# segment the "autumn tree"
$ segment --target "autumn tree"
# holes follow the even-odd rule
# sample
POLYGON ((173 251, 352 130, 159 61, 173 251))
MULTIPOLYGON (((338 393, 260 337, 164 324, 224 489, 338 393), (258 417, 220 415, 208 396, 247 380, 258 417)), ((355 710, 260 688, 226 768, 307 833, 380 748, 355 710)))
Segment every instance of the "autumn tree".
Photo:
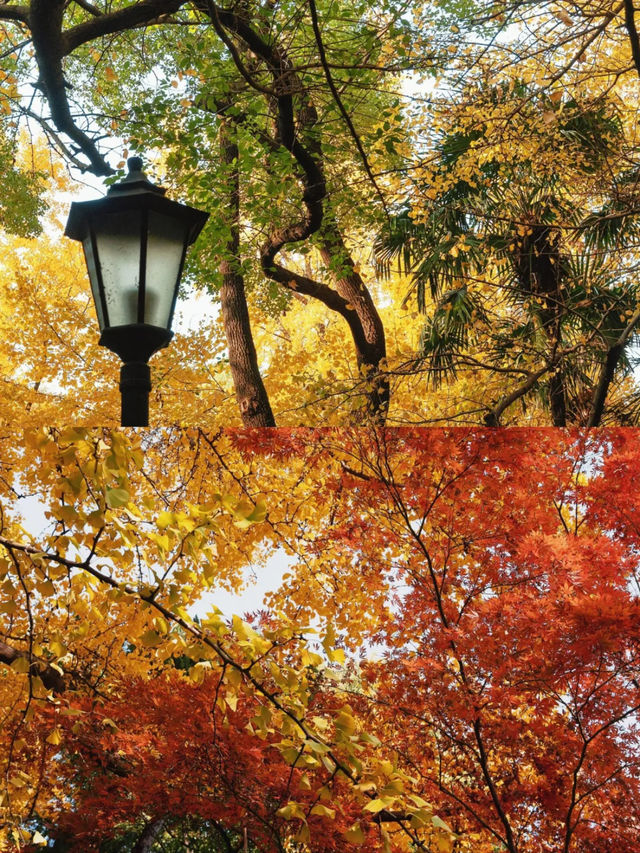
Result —
POLYGON ((378 74, 396 70, 385 39, 405 39, 402 5, 391 3, 370 15, 365 5, 331 16, 325 8, 296 9, 286 4, 223 8, 210 2, 164 2, 91 5, 73 3, 2 5, 0 15, 24 76, 34 72, 23 45, 33 43, 38 78, 31 80, 47 106, 39 121, 53 144, 76 166, 102 176, 113 173, 99 141, 101 128, 128 136, 134 144, 157 145, 188 188, 192 201, 206 200, 215 214, 207 257, 215 261, 202 267, 208 278, 219 265, 228 342, 242 417, 247 425, 272 425, 273 421, 257 369, 245 300, 245 279, 251 254, 238 257, 237 188, 242 176, 243 210, 259 237, 259 274, 285 291, 319 300, 328 312, 341 316, 349 328, 361 377, 361 395, 371 418, 384 419, 388 404, 388 383, 380 367, 386 355, 384 331, 376 308, 345 239, 344 205, 353 206, 354 194, 343 192, 349 167, 363 173, 370 186, 358 201, 363 211, 373 190, 380 193, 362 142, 376 111, 390 109, 390 97, 375 93, 378 74), (325 269, 301 271, 294 254, 312 238, 325 269), (209 179, 202 167, 202 156, 222 164, 209 179), (149 94, 146 88, 150 73, 156 75, 160 84, 149 94), (368 103, 359 96, 359 89, 372 92, 368 103), (221 186, 220 207, 212 200, 221 186), (98 85, 86 86, 92 76, 98 85), (81 117, 73 105, 79 100, 81 117))
MULTIPOLYGON (((351 829, 361 816, 359 805, 348 797, 349 783, 338 780, 328 788, 323 783, 324 769, 306 768, 303 758, 292 763, 278 746, 277 737, 254 726, 260 707, 255 701, 240 700, 209 672, 196 684, 185 679, 177 668, 151 679, 139 678, 126 681, 113 701, 96 703, 88 697, 74 698, 56 709, 50 707, 31 723, 28 743, 52 731, 60 732, 59 770, 49 812, 57 817, 46 825, 47 834, 67 843, 69 849, 102 850, 107 840, 114 837, 120 844, 147 836, 148 844, 164 844, 184 831, 208 840, 210 850, 245 850, 252 850, 285 850, 296 836, 303 841, 302 820, 307 820, 315 851, 357 850, 347 837, 375 846, 379 832, 371 821, 365 833, 351 829), (73 809, 62 801, 73 791, 73 809)), ((323 700, 313 699, 315 713, 323 712, 323 700)))
POLYGON ((609 401, 608 417, 616 422, 634 418, 632 396, 628 397, 632 344, 636 330, 635 246, 638 224, 634 215, 603 219, 600 211, 613 204, 608 181, 603 187, 603 173, 621 184, 629 180, 621 115, 615 103, 602 98, 579 101, 556 92, 550 95, 510 78, 488 89, 472 84, 473 104, 459 107, 437 142, 433 170, 413 192, 410 205, 391 221, 376 243, 376 253, 382 269, 389 275, 397 259, 411 280, 403 304, 415 301, 426 316, 418 354, 429 378, 437 388, 463 374, 475 378, 486 424, 499 425, 502 416, 513 418, 514 404, 543 405, 555 427, 571 423, 600 424, 608 391, 618 389, 609 401), (518 113, 512 114, 514 100, 522 101, 518 113))
MULTIPOLYGON (((116 834, 125 814, 133 822, 144 820, 145 810, 130 809, 135 772, 143 785, 145 763, 126 769, 127 761, 96 738, 116 720, 130 721, 132 710, 122 696, 153 696, 140 682, 159 678, 155 685, 176 695, 194 684, 205 730, 218 725, 225 731, 237 709, 250 727, 256 751, 245 756, 260 779, 264 763, 280 767, 272 804, 255 819, 276 850, 280 839, 326 837, 327 849, 343 849, 347 842, 359 843, 378 828, 371 818, 377 811, 376 792, 390 785, 411 791, 410 780, 380 748, 379 741, 358 726, 349 705, 328 674, 346 659, 330 627, 307 625, 276 612, 253 624, 236 616, 228 622, 215 607, 193 610, 213 585, 237 588, 247 561, 260 562, 276 545, 285 546, 293 519, 305 516, 294 508, 303 484, 295 480, 296 461, 292 456, 289 494, 281 492, 278 462, 268 455, 254 463, 254 446, 235 443, 235 434, 159 433, 136 437, 104 430, 46 429, 26 434, 22 443, 6 438, 2 456, 2 639, 0 647, 4 715, 2 728, 3 840, 17 849, 45 838, 36 826, 64 826, 70 799, 60 795, 62 760, 69 757, 69 782, 77 780, 79 802, 95 779, 90 755, 107 755, 106 774, 131 776, 123 791, 122 809, 101 820, 88 816, 91 829, 75 827, 85 840, 94 831, 116 834), (28 534, 19 522, 20 494, 41 498, 51 525, 40 534, 28 534), (76 754, 90 743, 85 774, 75 775, 76 754), (285 499, 266 522, 266 499, 272 492, 285 499), (309 776, 299 793, 294 783, 303 770, 309 776), (322 700, 319 684, 325 676, 329 685, 322 700), (255 464, 260 485, 248 478, 255 464)), ((451 832, 427 806, 408 797, 405 813, 415 815, 411 825, 399 825, 402 850, 421 836, 451 838, 451 832)), ((214 792, 207 802, 195 793, 186 810, 166 815, 171 806, 162 792, 153 818, 221 819, 214 792)), ((232 833, 255 811, 236 782, 229 793, 237 796, 237 808, 224 828, 232 833)), ((260 441, 263 430, 246 434, 250 442, 260 441)), ((131 744, 144 745, 132 727, 131 744)), ((150 743, 144 761, 157 759, 150 743)), ((158 778, 160 793, 168 779, 158 778)), ((286 445, 277 455, 292 454, 286 445)))
MULTIPOLYGON (((426 316, 413 364, 405 363, 406 374, 423 372, 444 393, 455 386, 459 422, 483 418, 487 424, 518 422, 565 424, 635 423, 637 417, 633 354, 638 325, 635 288, 637 257, 637 127, 628 106, 638 98, 637 36, 632 3, 610 4, 485 4, 458 4, 448 38, 451 61, 442 83, 414 101, 414 155, 404 181, 406 188, 378 242, 378 258, 385 264, 397 254, 409 276, 401 305, 418 307, 426 316)), ((416 28, 428 27, 429 13, 415 7, 416 28)))
POLYGON ((246 754, 259 780, 266 772, 278 807, 257 815, 246 808, 253 789, 226 788, 232 835, 243 825, 282 838, 294 835, 313 850, 375 838, 381 849, 493 850, 498 845, 514 853, 561 849, 571 853, 632 849, 637 835, 638 709, 635 491, 631 485, 640 452, 635 434, 546 431, 388 430, 365 431, 151 431, 142 438, 97 431, 40 432, 26 439, 30 458, 10 439, 3 445, 3 579, 5 724, 3 754, 11 785, 3 808, 14 833, 34 826, 86 831, 93 820, 105 839, 161 819, 219 820, 217 796, 200 797, 198 775, 181 787, 189 810, 175 808, 175 776, 195 748, 207 775, 209 750, 232 748, 234 719, 258 752, 246 754), (195 607, 210 586, 240 584, 243 567, 288 552, 291 564, 259 613, 228 621, 209 606, 198 616, 195 607), (16 492, 29 490, 51 509, 53 528, 32 540, 15 524, 16 492), (183 714, 156 696, 201 720, 181 757, 164 762, 162 742, 180 743, 183 714), (153 767, 154 805, 135 795, 153 767), (77 784, 77 808, 58 792, 77 784), (312 789, 286 787, 305 772, 312 789))
MULTIPOLYGON (((312 562, 304 562, 273 598, 294 612, 322 610, 350 648, 375 643, 375 659, 361 666, 365 686, 352 692, 369 727, 384 743, 397 749, 401 766, 420 781, 420 794, 465 838, 472 839, 472 849, 595 851, 634 849, 639 816, 635 807, 638 763, 637 606, 634 497, 629 493, 628 477, 638 468, 636 435, 612 432, 594 436, 548 431, 430 432, 393 432, 326 443, 339 465, 330 527, 320 532, 311 547, 312 562)), ((391 792, 382 805, 392 811, 397 805, 391 792)))

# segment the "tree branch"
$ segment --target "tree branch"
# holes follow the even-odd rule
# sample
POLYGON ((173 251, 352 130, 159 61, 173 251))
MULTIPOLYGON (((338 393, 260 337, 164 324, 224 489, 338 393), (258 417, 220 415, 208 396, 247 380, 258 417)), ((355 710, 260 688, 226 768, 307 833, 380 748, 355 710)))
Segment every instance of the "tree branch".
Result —
MULTIPOLYGON (((173 13, 186 4, 188 0, 144 0, 116 11, 104 14, 91 20, 76 25, 62 34, 62 55, 67 55, 80 45, 102 36, 122 32, 143 25, 147 25, 152 23, 162 16, 173 13)), ((45 0, 46 3, 54 0, 45 0)))
POLYGON ((521 397, 531 389, 543 375, 551 369, 553 365, 548 364, 539 370, 531 374, 525 382, 508 395, 502 398, 484 417, 485 424, 490 427, 495 427, 499 426, 499 421, 502 414, 511 404, 521 397))
POLYGON ((87 0, 73 0, 76 4, 87 11, 91 14, 97 17, 102 16, 103 13, 100 10, 87 0))
POLYGON ((159 818, 148 822, 132 849, 132 853, 151 853, 154 843, 162 828, 164 823, 164 818, 159 818))
MULTIPOLYGON (((219 35, 226 30, 232 32, 245 42, 248 48, 264 61, 274 80, 273 91, 259 86, 245 68, 237 50, 231 50, 233 60, 242 76, 255 88, 270 97, 275 96, 278 113, 278 127, 281 144, 289 150, 302 170, 303 198, 305 213, 300 221, 273 232, 261 250, 261 263, 266 276, 280 281, 272 276, 274 258, 286 244, 304 240, 320 228, 323 217, 323 201, 326 196, 326 183, 320 162, 321 152, 317 142, 314 150, 306 148, 296 136, 293 106, 293 92, 302 93, 303 87, 288 59, 278 48, 271 45, 243 19, 234 12, 219 8, 210 0, 199 0, 197 5, 209 15, 219 35)), ((310 129, 317 120, 316 110, 308 106, 302 126, 310 129)), ((229 38, 221 38, 229 48, 229 38)))
POLYGON ((635 12, 633 0, 624 0, 625 18, 625 25, 629 38, 634 65, 640 77, 640 40, 635 22, 635 12))
POLYGON ((0 20, 11 20, 18 21, 24 24, 28 24, 29 20, 29 8, 26 6, 11 6, 7 4, 0 4, 0 20))
POLYGON ((618 339, 608 351, 600 373, 598 384, 593 395, 591 408, 587 425, 589 427, 595 427, 600 425, 609 388, 613 380, 616 368, 623 354, 626 345, 632 333, 640 320, 640 309, 638 309, 618 339))
POLYGON ((65 689, 65 682, 63 676, 56 670, 51 667, 46 663, 28 655, 25 651, 18 650, 0 640, 0 662, 9 666, 17 660, 21 658, 26 659, 29 663, 29 671, 30 675, 40 678, 43 684, 48 690, 52 690, 57 693, 62 693, 65 689))
POLYGON ((207 8, 214 28, 217 34, 230 53, 236 67, 242 76, 252 88, 270 97, 276 97, 275 91, 267 88, 258 83, 245 66, 238 50, 222 25, 216 6, 211 0, 207 0, 207 8))
POLYGON ((32 0, 30 9, 29 22, 40 78, 39 83, 49 104, 53 121, 59 131, 65 133, 79 148, 89 161, 88 169, 98 176, 110 175, 114 172, 101 155, 94 141, 77 127, 72 117, 66 93, 66 82, 63 74, 62 59, 65 52, 62 30, 64 7, 64 0, 32 0))

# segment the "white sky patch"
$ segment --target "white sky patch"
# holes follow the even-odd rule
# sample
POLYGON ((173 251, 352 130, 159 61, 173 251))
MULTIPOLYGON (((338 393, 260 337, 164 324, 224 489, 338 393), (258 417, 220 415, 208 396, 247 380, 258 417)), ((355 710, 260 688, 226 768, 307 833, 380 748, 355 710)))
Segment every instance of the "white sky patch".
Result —
POLYGON ((190 291, 185 297, 178 299, 172 327, 176 333, 186 333, 197 330, 204 321, 209 326, 220 310, 219 304, 210 293, 204 290, 190 291))
POLYGON ((235 614, 242 616, 247 613, 263 609, 265 596, 279 587, 284 573, 291 568, 294 562, 293 558, 281 549, 267 559, 264 564, 258 567, 249 566, 244 570, 243 579, 243 588, 236 594, 220 587, 214 587, 205 593, 194 608, 195 614, 202 617, 215 605, 227 618, 235 614))
MULTIPOLYGON (((246 613, 263 609, 265 596, 279 587, 284 573, 292 567, 294 559, 283 550, 278 550, 261 565, 249 565, 243 570, 238 592, 232 592, 220 586, 215 586, 203 594, 198 602, 192 609, 193 614, 203 618, 213 606, 217 607, 228 619, 235 614, 242 616, 246 613)), ((37 540, 43 535, 47 528, 51 529, 51 521, 45 517, 46 508, 36 496, 26 496, 16 499, 14 506, 20 512, 25 530, 37 540)))

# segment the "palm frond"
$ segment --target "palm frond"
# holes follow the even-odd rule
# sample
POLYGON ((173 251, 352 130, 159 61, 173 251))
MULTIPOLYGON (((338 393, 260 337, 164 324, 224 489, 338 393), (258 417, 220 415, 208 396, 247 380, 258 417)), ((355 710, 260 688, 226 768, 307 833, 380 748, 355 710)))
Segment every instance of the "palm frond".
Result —
POLYGON ((436 390, 446 378, 456 376, 456 358, 469 344, 470 332, 477 318, 485 315, 480 301, 469 293, 465 285, 444 294, 433 315, 424 325, 420 341, 420 354, 427 361, 428 374, 436 390))
POLYGON ((374 241, 373 248, 373 263, 377 274, 383 278, 389 278, 393 262, 397 260, 399 272, 407 273, 411 271, 416 254, 416 242, 420 242, 420 227, 413 222, 408 209, 390 218, 385 228, 379 232, 374 241))

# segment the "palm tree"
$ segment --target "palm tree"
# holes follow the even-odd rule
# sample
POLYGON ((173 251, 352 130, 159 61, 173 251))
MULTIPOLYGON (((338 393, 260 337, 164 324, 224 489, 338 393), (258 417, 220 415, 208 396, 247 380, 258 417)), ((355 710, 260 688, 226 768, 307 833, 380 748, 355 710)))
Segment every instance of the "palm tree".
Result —
MULTIPOLYGON (((439 176, 448 180, 446 187, 427 207, 414 201, 396 214, 376 241, 373 254, 381 272, 388 274, 394 262, 412 279, 404 302, 416 297, 419 310, 426 315, 418 354, 436 388, 463 368, 514 377, 518 384, 499 399, 486 404, 485 422, 494 425, 511 403, 536 393, 556 426, 577 423, 596 425, 603 415, 603 402, 612 383, 632 370, 630 348, 638 320, 634 314, 640 295, 633 264, 627 268, 620 262, 624 253, 632 260, 639 222, 633 214, 640 168, 618 173, 600 192, 597 210, 584 210, 576 202, 575 183, 568 182, 561 169, 542 172, 530 156, 517 153, 507 164, 485 154, 473 181, 455 177, 477 150, 492 145, 485 125, 469 131, 452 131, 441 138, 437 146, 439 176)), ((530 110, 552 111, 554 126, 548 133, 548 147, 564 145, 574 151, 580 174, 590 185, 609 172, 623 145, 622 125, 615 111, 604 101, 582 103, 532 96, 530 90, 521 86, 518 93, 530 110)), ((624 411, 619 407, 609 413, 619 420, 637 416, 637 404, 624 411)), ((506 89, 492 89, 483 95, 493 106, 506 96, 506 89)), ((547 124, 531 121, 533 127, 547 124)))

